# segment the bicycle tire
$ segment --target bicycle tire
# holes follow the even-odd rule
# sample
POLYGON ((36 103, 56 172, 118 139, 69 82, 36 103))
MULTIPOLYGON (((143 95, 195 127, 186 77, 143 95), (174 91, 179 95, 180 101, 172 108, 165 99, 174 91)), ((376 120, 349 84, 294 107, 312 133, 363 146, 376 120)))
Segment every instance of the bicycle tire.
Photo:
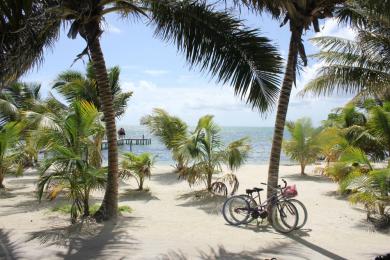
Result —
POLYGON ((296 208, 297 208, 298 212, 299 220, 296 229, 301 229, 307 222, 308 217, 308 213, 306 208, 304 204, 300 201, 296 199, 288 199, 289 202, 293 203, 296 208), (302 209, 302 210, 304 214, 303 218, 300 213, 300 209, 302 209), (300 206, 297 206, 298 205, 300 206))
MULTIPOLYGON (((258 205, 258 204, 254 198, 246 194, 241 194, 243 195, 238 195, 246 199, 249 204, 250 208, 253 209, 257 209, 258 205)), ((247 224, 248 224, 255 220, 255 218, 251 215, 253 214, 249 214, 249 217, 246 223, 247 224)))
POLYGON ((271 211, 271 215, 272 225, 275 230, 281 233, 288 233, 296 229, 297 224, 299 219, 298 212, 296 208, 291 202, 285 201, 279 201, 272 207, 271 211), (287 223, 287 214, 293 218, 293 219, 292 223, 287 223))
POLYGON ((237 226, 241 224, 245 224, 250 216, 250 206, 248 202, 241 196, 233 196, 231 197, 225 201, 222 210, 222 214, 226 222, 227 222, 232 225, 237 226), (239 220, 235 215, 236 212, 239 216, 241 211, 243 218, 243 219, 239 220), (232 203, 235 202, 239 208, 234 208, 236 205, 232 203))

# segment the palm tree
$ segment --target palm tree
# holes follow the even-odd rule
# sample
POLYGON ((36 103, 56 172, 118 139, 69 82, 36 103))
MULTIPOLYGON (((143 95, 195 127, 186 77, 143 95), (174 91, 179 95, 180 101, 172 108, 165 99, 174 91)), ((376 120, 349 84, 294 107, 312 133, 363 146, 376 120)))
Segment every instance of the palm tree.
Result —
MULTIPOLYGON (((96 79, 96 74, 91 63, 87 64, 87 71, 85 75, 79 72, 70 70, 64 72, 59 75, 54 82, 53 89, 57 90, 69 103, 79 99, 85 100, 93 104, 100 111, 102 111, 102 107, 99 98, 99 91, 96 79)), ((113 97, 114 109, 116 117, 120 117, 125 111, 129 99, 132 95, 132 92, 122 92, 119 82, 120 68, 116 66, 108 70, 109 86, 110 84, 111 92, 113 97)))
MULTIPOLYGON (((370 116, 367 124, 368 126, 368 131, 382 146, 386 152, 388 157, 390 157, 390 102, 386 102, 383 108, 379 106, 373 107, 370 111, 370 116)), ((376 145, 376 149, 380 148, 376 145)), ((390 165, 390 159, 389 161, 389 167, 390 165)))
POLYGON ((19 140, 20 135, 23 130, 23 124, 16 122, 9 122, 3 126, 0 130, 0 189, 4 189, 5 187, 3 183, 6 174, 8 173, 16 166, 17 170, 17 174, 21 172, 23 168, 20 162, 21 152, 14 148, 19 140))
POLYGON ((0 6, 0 29, 1 33, 0 46, 0 93, 3 87, 15 81, 24 73, 34 65, 38 64, 42 61, 44 48, 51 47, 53 43, 58 37, 60 29, 60 21, 54 19, 53 15, 48 14, 46 10, 57 3, 57 0, 44 0, 40 1, 28 0, 23 1, 3 0, 0 6))
POLYGON ((178 172, 179 172, 186 167, 186 163, 184 159, 180 154, 178 150, 180 143, 188 138, 188 128, 187 124, 178 117, 169 115, 165 110, 157 108, 153 110, 153 114, 146 116, 141 119, 141 124, 147 126, 151 133, 157 136, 160 140, 172 153, 173 158, 177 163, 176 167, 178 172))
POLYGON ((315 32, 320 32, 319 20, 328 18, 333 16, 337 7, 344 3, 346 0, 333 0, 329 1, 307 0, 235 0, 236 3, 240 2, 259 13, 266 12, 270 13, 272 17, 282 22, 282 26, 288 23, 291 31, 288 56, 284 77, 279 98, 270 158, 268 177, 268 181, 269 187, 267 193, 268 199, 275 193, 273 188, 277 186, 278 182, 279 168, 284 129, 290 96, 292 87, 296 80, 296 73, 299 66, 298 56, 301 58, 303 66, 307 66, 307 59, 302 38, 302 34, 312 26, 315 32))
POLYGON ((278 75, 280 70, 281 62, 276 50, 266 38, 258 36, 256 31, 245 29, 241 23, 226 13, 213 11, 211 7, 197 1, 145 0, 141 1, 101 0, 83 1, 63 0, 55 11, 57 18, 67 21, 71 24, 68 35, 74 39, 79 34, 87 43, 87 47, 80 56, 89 52, 95 73, 106 125, 108 144, 108 176, 106 192, 101 207, 94 216, 98 219, 107 219, 117 215, 118 172, 118 155, 116 139, 115 111, 106 67, 100 44, 100 38, 103 32, 101 24, 105 16, 110 13, 118 13, 125 17, 132 15, 138 17, 149 15, 152 22, 148 24, 156 27, 155 35, 177 45, 179 51, 184 53, 189 65, 199 65, 202 70, 207 70, 220 81, 233 85, 236 93, 262 111, 266 111, 274 101, 277 93, 278 75))
POLYGON ((89 198, 90 192, 94 189, 104 187, 106 180, 105 168, 95 167, 93 155, 95 150, 100 150, 101 146, 97 147, 93 141, 95 136, 104 132, 104 128, 100 119, 101 115, 92 103, 85 101, 76 101, 72 103, 68 113, 66 116, 54 119, 59 128, 45 128, 37 130, 40 141, 45 143, 45 149, 51 154, 50 158, 44 160, 40 171, 41 175, 38 185, 39 197, 41 200, 45 187, 49 190, 49 195, 50 199, 55 199, 61 191, 67 192, 72 203, 71 212, 71 216, 72 222, 76 221, 78 214, 82 212, 84 216, 89 216, 89 198), (51 166, 55 171, 47 171, 51 166))
POLYGON ((121 162, 121 178, 128 178, 132 176, 136 178, 138 185, 138 190, 142 191, 144 183, 145 177, 150 179, 151 175, 151 169, 155 161, 153 156, 148 153, 143 153, 139 155, 136 155, 132 153, 128 152, 128 153, 123 154, 123 159, 121 162))
MULTIPOLYGON (((222 172, 223 165, 227 165, 230 170, 232 171, 236 170, 246 162, 250 148, 247 138, 242 138, 231 143, 225 147, 221 141, 220 129, 213 121, 213 116, 207 115, 200 118, 195 131, 179 146, 179 152, 189 163, 189 167, 185 169, 180 174, 192 185, 200 183, 204 183, 209 192, 213 192, 213 176, 222 172)), ((238 188, 235 184, 235 189, 238 188)))
POLYGON ((317 159, 320 154, 321 150, 318 137, 320 129, 313 128, 310 118, 303 118, 293 122, 288 122, 286 126, 291 135, 291 139, 285 142, 283 146, 285 152, 290 158, 299 162, 301 166, 301 175, 305 175, 305 168, 307 164, 313 163, 317 159))
POLYGON ((348 6, 340 12, 340 18, 354 27, 358 31, 356 39, 352 40, 336 37, 331 37, 327 36, 314 38, 312 40, 315 44, 321 48, 320 52, 313 56, 326 63, 318 72, 318 76, 307 84, 301 94, 312 93, 315 95, 329 95, 336 92, 343 93, 354 94, 358 96, 370 96, 377 99, 382 96, 388 96, 389 92, 390 78, 390 68, 389 64, 390 56, 390 42, 388 36, 390 32, 390 15, 385 10, 390 7, 388 1, 376 1, 378 6, 370 6, 369 3, 374 1, 365 1, 355 0, 353 6, 348 6))

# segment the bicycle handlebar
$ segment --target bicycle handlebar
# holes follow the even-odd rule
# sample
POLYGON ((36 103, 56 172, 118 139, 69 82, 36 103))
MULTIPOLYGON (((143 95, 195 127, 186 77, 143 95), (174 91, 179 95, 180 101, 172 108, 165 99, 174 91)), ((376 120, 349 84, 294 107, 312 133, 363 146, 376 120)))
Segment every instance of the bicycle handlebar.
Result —
POLYGON ((261 184, 272 188, 273 189, 283 189, 287 187, 287 181, 284 179, 282 179, 283 183, 284 183, 284 187, 282 188, 279 184, 276 188, 272 187, 266 183, 261 183, 261 184))

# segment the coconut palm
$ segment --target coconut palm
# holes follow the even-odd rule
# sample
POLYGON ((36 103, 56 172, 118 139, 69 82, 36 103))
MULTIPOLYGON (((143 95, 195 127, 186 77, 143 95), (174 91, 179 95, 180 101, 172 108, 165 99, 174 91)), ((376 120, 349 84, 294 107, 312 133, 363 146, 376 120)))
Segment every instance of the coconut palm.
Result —
POLYGON ((104 128, 100 118, 101 116, 97 109, 90 103, 86 101, 76 101, 71 104, 70 112, 63 118, 54 118, 59 128, 50 128, 40 129, 38 135, 42 142, 46 143, 45 148, 51 156, 43 161, 40 171, 41 176, 38 185, 38 194, 40 199, 42 199, 45 188, 49 190, 49 198, 52 199, 56 198, 60 192, 64 191, 68 195, 72 205, 71 210, 71 221, 75 222, 80 212, 85 216, 89 216, 89 198, 90 192, 94 189, 104 187, 106 180, 105 169, 95 167, 93 159, 94 150, 100 150, 100 146, 96 147, 93 141, 95 135, 100 135, 104 132, 104 128), (55 171, 47 171, 52 167, 55 171))
POLYGON ((268 12, 271 16, 279 21, 282 21, 281 26, 288 24, 291 32, 287 62, 283 81, 279 98, 270 158, 268 177, 268 181, 269 187, 267 193, 268 199, 272 196, 278 183, 279 168, 282 144, 288 106, 292 87, 296 80, 297 71, 300 65, 299 56, 301 59, 303 67, 307 65, 307 58, 302 37, 303 33, 308 30, 312 25, 315 32, 320 32, 319 20, 334 16, 337 7, 341 6, 346 0, 317 1, 319 0, 234 0, 241 3, 258 13, 268 12))
POLYGON ((345 9, 340 11, 340 18, 354 27, 357 31, 357 35, 356 39, 352 40, 336 37, 323 36, 312 39, 315 45, 319 46, 322 50, 317 54, 313 56, 326 63, 318 72, 318 76, 307 84, 301 94, 312 93, 315 95, 329 95, 335 92, 353 94, 360 96, 370 96, 376 99, 381 96, 388 96, 388 91, 390 83, 390 41, 388 36, 390 32, 390 15, 385 10, 390 7, 388 1, 376 1, 378 6, 374 5, 370 6, 369 1, 354 0, 354 4, 346 6, 345 9))
POLYGON ((307 164, 313 163, 317 159, 320 154, 321 150, 318 137, 320 130, 313 127, 310 118, 303 118, 293 122, 288 122, 286 126, 291 136, 290 140, 284 142, 283 147, 286 154, 290 158, 299 162, 301 167, 301 175, 305 175, 305 168, 307 164))
POLYGON ((151 175, 151 169, 154 163, 154 158, 151 154, 147 153, 143 153, 139 155, 136 155, 132 153, 128 152, 128 153, 123 154, 123 159, 121 162, 121 178, 129 178, 130 176, 134 177, 137 181, 138 185, 138 190, 142 191, 144 187, 143 186, 146 177, 150 179, 151 175))
POLYGON ((168 114, 165 110, 157 108, 153 110, 153 114, 146 116, 141 119, 141 124, 146 125, 152 134, 158 137, 163 144, 172 152, 172 157, 177 163, 176 167, 178 172, 179 172, 186 167, 186 163, 184 159, 180 154, 178 150, 180 143, 184 141, 188 136, 188 127, 186 123, 179 118, 175 116, 168 114))
POLYGON ((46 47, 51 47, 58 36, 60 28, 60 22, 52 17, 52 15, 47 13, 46 10, 58 2, 57 0, 44 0, 40 1, 28 0, 23 1, 3 0, 0 6, 0 29, 1 33, 0 46, 0 92, 3 87, 15 81, 32 66, 41 63, 43 56, 43 49, 46 47))
MULTIPOLYGON (((87 71, 85 75, 79 72, 70 70, 61 73, 56 79, 54 83, 53 88, 61 94, 68 102, 72 102, 78 99, 83 99, 93 104, 100 111, 102 111, 102 107, 99 98, 99 91, 96 79, 96 74, 91 63, 87 64, 87 71)), ((132 92, 122 92, 119 82, 120 68, 116 66, 108 70, 109 86, 110 84, 111 92, 113 97, 114 109, 116 117, 121 116, 125 111, 129 99, 132 95, 132 92)))
MULTIPOLYGON (((211 115, 207 115, 200 118, 196 128, 192 134, 179 146, 179 153, 189 162, 188 167, 181 172, 181 175, 188 181, 190 185, 204 183, 209 192, 213 192, 213 177, 223 171, 222 167, 225 165, 232 171, 236 170, 246 162, 250 148, 247 137, 235 141, 226 146, 223 145, 220 134, 220 128, 215 124, 211 115)), ((233 175, 228 175, 234 178, 220 178, 220 180, 234 179, 234 184, 237 180, 233 175)), ((238 188, 236 184, 234 189, 238 188)))
POLYGON ((17 169, 17 173, 21 172, 23 168, 21 164, 20 165, 20 160, 21 154, 19 150, 15 149, 16 145, 19 140, 19 136, 23 130, 23 124, 16 122, 7 122, 0 130, 0 189, 6 188, 3 183, 6 174, 11 172, 13 168, 17 169))
MULTIPOLYGON (((101 25, 105 16, 111 13, 117 13, 124 17, 132 16, 137 18, 148 16, 152 21, 147 24, 156 28, 155 35, 164 40, 175 44, 180 52, 184 53, 188 63, 193 66, 199 66, 203 71, 207 71, 219 81, 225 83, 230 83, 234 88, 236 93, 261 111, 267 111, 275 100, 278 90, 278 73, 280 72, 281 60, 276 50, 267 38, 259 37, 257 31, 245 28, 241 22, 224 12, 217 12, 210 6, 198 1, 148 0, 137 1, 107 0, 78 1, 73 0, 63 0, 54 8, 46 9, 48 15, 55 15, 54 21, 64 21, 70 24, 69 37, 76 38, 78 34, 86 41, 87 47, 78 57, 89 54, 94 68, 106 125, 108 144, 108 178, 106 191, 102 205, 95 215, 96 219, 107 219, 117 215, 118 176, 118 155, 116 137, 115 112, 104 58, 100 44, 100 38, 103 32, 101 25)), ((46 18, 53 20, 52 16, 46 18)))

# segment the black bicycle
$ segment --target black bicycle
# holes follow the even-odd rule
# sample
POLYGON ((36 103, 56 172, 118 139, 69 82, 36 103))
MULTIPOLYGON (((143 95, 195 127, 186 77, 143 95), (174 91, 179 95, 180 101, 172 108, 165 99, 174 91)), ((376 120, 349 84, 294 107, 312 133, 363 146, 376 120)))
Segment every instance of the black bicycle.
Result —
MULTIPOLYGON (((285 197, 276 191, 273 196, 262 203, 259 198, 259 204, 249 195, 239 195, 231 197, 225 201, 222 212, 225 220, 232 225, 236 225, 247 224, 253 220, 258 218, 265 219, 270 215, 272 225, 274 229, 282 233, 287 233, 293 231, 297 226, 299 218, 298 211, 294 205, 294 204, 283 198, 285 197)), ((260 198, 260 191, 264 190, 261 188, 255 188, 251 190, 247 190, 247 194, 258 193, 258 197, 260 198)))

